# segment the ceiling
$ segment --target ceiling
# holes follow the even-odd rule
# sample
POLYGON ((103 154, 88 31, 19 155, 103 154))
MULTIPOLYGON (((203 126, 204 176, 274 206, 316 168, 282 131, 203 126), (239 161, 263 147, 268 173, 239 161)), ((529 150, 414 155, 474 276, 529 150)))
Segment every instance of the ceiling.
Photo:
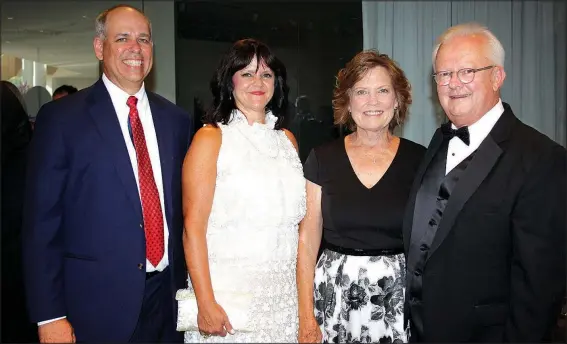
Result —
MULTIPOLYGON (((1 30, 1 53, 10 55, 43 63, 57 68, 56 77, 98 77, 98 62, 94 55, 92 41, 94 30, 94 19, 101 11, 115 4, 115 2, 101 1, 11 1, 2 1, 0 14, 1 30)), ((134 5, 141 4, 141 0, 127 3, 134 5)))

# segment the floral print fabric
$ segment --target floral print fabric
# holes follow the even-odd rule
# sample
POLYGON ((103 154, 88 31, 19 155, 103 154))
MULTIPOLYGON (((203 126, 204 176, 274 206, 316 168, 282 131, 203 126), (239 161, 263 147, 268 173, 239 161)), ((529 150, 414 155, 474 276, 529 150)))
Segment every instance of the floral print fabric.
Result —
POLYGON ((387 256, 350 256, 325 249, 317 263, 314 284, 315 316, 321 328, 324 343, 398 343, 407 342, 407 336, 404 330, 405 264, 405 259, 403 254, 387 256))

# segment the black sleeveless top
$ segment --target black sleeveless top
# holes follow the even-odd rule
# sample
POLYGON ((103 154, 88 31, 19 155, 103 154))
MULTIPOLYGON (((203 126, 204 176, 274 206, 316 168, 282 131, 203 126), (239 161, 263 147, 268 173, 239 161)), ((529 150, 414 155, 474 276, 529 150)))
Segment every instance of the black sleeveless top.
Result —
POLYGON ((390 166, 383 176, 372 188, 368 188, 361 183, 354 171, 347 154, 343 137, 313 149, 304 165, 305 178, 322 187, 323 240, 337 246, 358 249, 403 249, 402 228, 404 212, 415 174, 426 150, 423 146, 402 138, 397 152, 390 166))

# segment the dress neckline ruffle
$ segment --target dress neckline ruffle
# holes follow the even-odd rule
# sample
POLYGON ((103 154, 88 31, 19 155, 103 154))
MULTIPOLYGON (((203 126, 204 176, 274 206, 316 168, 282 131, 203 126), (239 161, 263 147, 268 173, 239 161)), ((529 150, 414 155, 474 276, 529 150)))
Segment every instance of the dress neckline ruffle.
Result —
POLYGON ((265 123, 254 122, 250 125, 245 115, 240 111, 240 110, 236 109, 232 111, 230 121, 229 119, 228 125, 234 125, 245 126, 253 128, 264 129, 269 130, 273 130, 277 121, 277 117, 273 115, 271 111, 267 112, 265 118, 265 123))
POLYGON ((265 123, 254 122, 253 124, 249 124, 245 115, 239 110, 233 110, 230 121, 229 120, 227 127, 236 129, 260 154, 273 158, 277 158, 280 153, 280 143, 278 137, 278 133, 274 129, 277 118, 270 112, 266 113, 265 123))

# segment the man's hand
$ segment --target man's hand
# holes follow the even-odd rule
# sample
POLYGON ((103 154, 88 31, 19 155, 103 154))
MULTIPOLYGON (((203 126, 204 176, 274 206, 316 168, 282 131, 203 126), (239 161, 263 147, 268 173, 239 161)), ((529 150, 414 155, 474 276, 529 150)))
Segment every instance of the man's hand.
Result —
POLYGON ((41 325, 38 327, 38 331, 39 339, 41 343, 75 343, 76 341, 73 328, 67 319, 65 318, 41 325))

